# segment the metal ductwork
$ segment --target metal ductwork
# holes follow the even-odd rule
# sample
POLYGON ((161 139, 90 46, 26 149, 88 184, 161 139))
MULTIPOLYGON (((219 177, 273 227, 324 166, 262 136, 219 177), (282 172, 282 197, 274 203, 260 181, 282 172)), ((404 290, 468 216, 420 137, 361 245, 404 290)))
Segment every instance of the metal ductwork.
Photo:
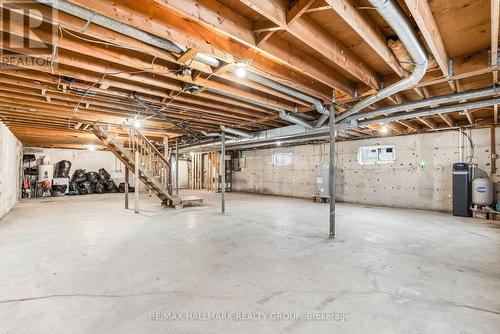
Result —
POLYGON ((90 22, 109 29, 116 32, 133 38, 141 41, 145 43, 162 49, 171 52, 179 54, 184 52, 182 48, 169 41, 128 25, 126 25, 118 21, 66 1, 56 0, 36 0, 38 3, 49 6, 60 11, 79 18, 87 22, 90 22))
POLYGON ((324 114, 329 114, 328 110, 323 104, 321 100, 310 96, 301 92, 286 86, 274 81, 270 80, 267 78, 258 74, 251 72, 247 72, 246 79, 250 80, 276 90, 304 101, 312 104, 319 113, 324 114))
MULTIPOLYGON (((221 134, 222 133, 216 132, 212 132, 200 131, 205 137, 220 138, 221 134)), ((228 135, 226 134, 226 138, 231 139, 237 140, 239 138, 234 136, 228 135)))
MULTIPOLYGON (((138 40, 150 45, 160 48, 164 50, 178 54, 184 53, 187 49, 186 47, 177 45, 168 40, 149 33, 108 17, 66 1, 56 0, 36 0, 38 3, 49 6, 60 11, 79 18, 86 21, 106 28, 116 32, 138 40)), ((199 52, 194 59, 201 62, 214 67, 219 67, 223 63, 216 58, 199 52)))
POLYGON ((206 137, 220 137, 220 133, 209 133, 205 131, 199 131, 206 137))
MULTIPOLYGON (((184 53, 188 48, 178 45, 166 39, 154 35, 95 12, 66 1, 54 0, 36 0, 37 2, 48 6, 86 21, 106 28, 164 50, 178 54, 184 53)), ((309 103, 320 113, 328 115, 328 111, 321 100, 313 97, 269 79, 253 72, 247 72, 246 79, 253 81, 309 103)), ((202 53, 197 53, 194 59, 198 61, 213 67, 218 67, 224 64, 215 57, 202 53)), ((281 109, 253 101, 246 101, 280 112, 281 109)), ((231 96, 234 99, 239 97, 231 96)))
POLYGON ((233 135, 237 136, 252 139, 250 138, 254 138, 254 135, 250 133, 249 133, 239 130, 223 126, 224 125, 220 125, 220 129, 225 133, 233 134, 233 135))
POLYGON ((326 122, 329 117, 329 114, 322 114, 316 121, 314 124, 314 127, 318 128, 322 127, 325 122, 326 122))
POLYGON ((365 126, 370 124, 379 123, 383 123, 393 121, 404 120, 417 117, 422 117, 460 111, 464 110, 468 110, 482 108, 491 106, 496 104, 500 104, 500 97, 494 98, 466 103, 462 103, 453 105, 427 109, 414 111, 414 112, 403 113, 399 115, 386 116, 386 117, 370 119, 359 122, 359 126, 365 126))
MULTIPOLYGON (((280 118, 289 122, 306 127, 307 128, 312 128, 312 125, 305 121, 286 112, 284 109, 258 101, 252 100, 244 97, 217 91, 212 91, 218 94, 236 99, 263 107, 267 108, 274 111, 278 112, 280 118)), ((213 90, 208 90, 211 91, 213 90)))
POLYGON ((284 109, 282 109, 276 106, 272 105, 245 97, 244 96, 236 95, 221 91, 219 91, 208 88, 206 91, 212 92, 217 94, 220 95, 228 97, 233 99, 238 100, 252 104, 278 112, 279 112, 284 109))
POLYGON ((392 28, 395 32, 405 47, 415 64, 415 67, 411 75, 394 84, 393 84, 356 104, 349 110, 338 116, 336 122, 339 122, 352 115, 356 114, 365 108, 381 100, 413 86, 420 82, 426 72, 429 61, 425 49, 420 43, 415 32, 411 26, 407 18, 398 5, 395 0, 369 0, 370 3, 392 28))
MULTIPOLYGON (((265 130, 255 133, 255 138, 251 140, 237 141, 227 145, 232 149, 243 149, 252 148, 270 145, 276 141, 294 143, 298 143, 315 139, 326 139, 329 134, 329 127, 325 127, 310 129, 306 129, 295 126, 289 126, 287 130, 279 129, 265 130)), ((359 122, 359 126, 367 126, 373 124, 377 124, 399 120, 406 120, 418 117, 423 117, 447 113, 460 111, 464 109, 474 109, 488 107, 496 104, 500 104, 500 97, 484 100, 458 104, 403 113, 396 115, 370 119, 359 122)), ((219 143, 212 143, 207 145, 188 145, 183 149, 196 149, 211 150, 221 144, 219 143)), ((335 126, 335 131, 347 131, 358 126, 344 122, 335 126)))
POLYGON ((397 112, 406 111, 424 107, 435 106, 448 103, 490 96, 495 95, 500 93, 500 87, 495 86, 491 87, 446 95, 434 97, 406 103, 379 108, 371 111, 364 112, 359 115, 353 115, 346 118, 343 122, 348 122, 355 119, 366 118, 391 114, 397 112))
POLYGON ((284 110, 281 110, 279 113, 279 117, 284 120, 292 123, 298 125, 303 126, 307 128, 313 128, 313 126, 309 123, 306 121, 295 116, 291 115, 284 110))

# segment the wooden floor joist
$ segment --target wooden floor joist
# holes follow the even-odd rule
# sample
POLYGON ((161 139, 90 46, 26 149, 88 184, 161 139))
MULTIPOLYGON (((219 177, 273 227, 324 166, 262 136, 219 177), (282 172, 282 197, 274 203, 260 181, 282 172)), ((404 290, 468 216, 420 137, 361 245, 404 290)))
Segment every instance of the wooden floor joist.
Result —
MULTIPOLYGON (((278 111, 303 113, 306 120, 316 119, 319 115, 311 102, 293 94, 234 75, 235 62, 248 62, 248 70, 328 105, 333 94, 343 109, 410 74, 411 68, 388 45, 390 39, 397 39, 387 23, 374 11, 368 11, 356 1, 266 0, 216 1, 206 0, 114 0, 68 0, 68 4, 80 6, 112 19, 124 26, 137 27, 159 41, 163 39, 182 47, 173 52, 63 12, 51 18, 51 8, 40 3, 16 2, 5 4, 5 10, 11 10, 0 27, 3 54, 35 55, 29 44, 38 41, 54 47, 48 64, 18 63, 16 67, 5 68, 8 57, 4 57, 0 73, 0 117, 23 141, 47 147, 53 145, 63 147, 82 145, 91 124, 121 125, 133 119, 143 119, 144 132, 180 134, 172 123, 158 117, 136 102, 134 94, 172 121, 195 130, 214 132, 224 125, 251 132, 281 127, 291 124, 279 118, 278 111), (40 15, 46 18, 42 25, 32 28, 33 34, 26 35, 26 23, 40 15), (217 59, 217 67, 200 61, 200 53, 217 59), (10 44, 11 38, 25 40, 24 46, 10 44), (65 134, 62 138, 52 138, 57 130, 65 134)), ((451 0, 427 1, 405 0, 398 3, 420 34, 433 64, 419 84, 378 103, 376 107, 490 86, 498 81, 499 0, 478 0, 461 7, 451 0)), ((498 106, 477 110, 470 110, 385 124, 394 135, 461 126, 498 123, 498 106)), ((380 135, 374 128, 352 132, 365 136, 380 135)))

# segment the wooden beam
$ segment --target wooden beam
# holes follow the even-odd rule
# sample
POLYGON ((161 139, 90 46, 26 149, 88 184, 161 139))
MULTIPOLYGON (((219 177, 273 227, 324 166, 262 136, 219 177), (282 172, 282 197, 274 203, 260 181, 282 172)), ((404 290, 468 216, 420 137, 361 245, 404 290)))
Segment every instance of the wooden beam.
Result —
POLYGON ((255 43, 257 47, 262 47, 263 45, 274 33, 273 31, 269 31, 265 32, 262 32, 258 34, 257 34, 255 43))
POLYGON ((254 23, 253 27, 253 31, 254 33, 267 32, 275 32, 283 29, 268 20, 259 20, 254 23))
POLYGON ((105 89, 104 90, 109 88, 110 87, 110 83, 106 82, 99 85, 100 90, 101 89, 105 89))
POLYGON ((442 72, 445 77, 449 77, 448 61, 448 57, 446 49, 440 33, 427 0, 405 0, 406 4, 417 24, 423 36, 442 72))
POLYGON ((432 120, 428 118, 423 118, 417 117, 416 119, 420 121, 422 123, 428 127, 432 129, 436 129, 437 128, 437 124, 432 120))
POLYGON ((286 20, 287 6, 287 2, 283 0, 240 0, 240 2, 253 9, 257 12, 285 30, 289 33, 321 54, 330 61, 336 64, 363 83, 372 88, 380 89, 380 76, 364 62, 355 55, 341 43, 330 35, 327 31, 307 17, 297 17, 293 25, 288 26, 286 20))
MULTIPOLYGON (((462 109, 465 114, 471 126, 475 124, 475 120, 473 115, 472 112, 466 109, 462 109)), ((459 80, 456 80, 455 82, 455 86, 457 90, 457 92, 462 92, 463 90, 459 80)))
POLYGON ((416 127, 407 121, 395 121, 398 123, 410 129, 411 130, 416 132, 419 131, 419 128, 416 127))
MULTIPOLYGON (((125 72, 119 68, 111 68, 117 64, 133 67, 146 73, 158 74, 158 77, 180 80, 187 83, 193 83, 208 88, 218 90, 224 86, 230 90, 221 89, 227 93, 233 90, 234 95, 247 95, 252 93, 242 91, 238 94, 235 94, 235 88, 222 83, 202 79, 197 82, 193 82, 191 77, 179 77, 169 68, 146 61, 139 58, 114 51, 98 45, 88 45, 80 43, 73 39, 67 37, 59 41, 58 63, 95 71, 103 73, 116 72, 111 77, 117 76, 124 78, 138 78, 138 75, 132 75, 125 72), (77 58, 70 57, 64 58, 62 50, 76 51, 88 57, 99 57, 111 63, 110 65, 100 70, 93 70, 100 65, 96 62, 92 62, 87 64, 79 63, 77 58), (219 88, 214 87, 219 85, 219 88)), ((284 99, 289 99, 291 98, 287 95, 261 85, 257 85, 247 80, 244 84, 258 90, 263 90, 269 94, 284 99)), ((9 33, 22 36, 23 26, 18 22, 7 22, 5 26, 9 27, 9 33)), ((51 37, 49 32, 41 30, 37 30, 37 37, 41 40, 50 43, 51 37)), ((164 82, 163 86, 178 91, 182 89, 180 85, 168 87, 168 83, 164 82)), ((102 81, 100 88, 107 89, 110 84, 106 81, 102 81)), ((295 100, 294 103, 306 105, 303 101, 295 100)), ((263 99, 259 95, 254 95, 254 99, 263 99)), ((293 105, 290 105, 291 109, 284 108, 288 110, 293 110, 293 105)), ((196 54, 194 52, 190 53, 190 57, 196 54)))
POLYGON ((337 14, 359 34, 362 38, 393 70, 399 77, 403 77, 406 74, 404 70, 390 48, 388 47, 388 43, 385 37, 370 20, 357 9, 350 0, 328 0, 326 1, 337 14))
POLYGON ((294 23, 294 21, 304 14, 315 2, 317 0, 298 0, 287 12, 286 16, 287 24, 290 25, 294 23))
POLYGON ((191 48, 190 48, 180 56, 177 60, 179 63, 184 64, 191 63, 194 59, 198 53, 198 50, 191 48))
MULTIPOLYGON (((190 47, 228 62, 233 58, 252 60, 252 65, 274 77, 282 78, 293 83, 295 88, 301 90, 308 88, 305 92, 314 96, 314 92, 325 91, 324 95, 331 95, 318 81, 331 88, 335 88, 347 94, 354 93, 354 85, 345 77, 331 69, 308 64, 311 60, 310 56, 298 50, 294 50, 287 55, 287 50, 280 49, 281 55, 271 54, 269 50, 278 49, 273 45, 275 40, 269 40, 263 44, 265 48, 256 48, 253 30, 253 23, 247 18, 216 1, 206 0, 190 1, 180 0, 144 0, 140 2, 112 3, 105 1, 96 2, 92 0, 71 0, 71 2, 85 7, 91 7, 94 11, 117 20, 125 24, 139 27, 143 30, 176 43, 190 47), (343 83, 342 87, 336 84, 343 83)), ((72 25, 75 29, 82 26, 72 25)))
POLYGON ((439 114, 439 115, 446 123, 449 127, 454 127, 455 125, 455 123, 448 114, 439 114))
MULTIPOLYGON (((499 27, 500 21, 499 17, 500 11, 500 0, 491 0, 491 65, 494 66, 498 64, 498 51, 499 27)), ((494 83, 498 82, 498 71, 493 72, 493 77, 494 83)))
POLYGON ((321 3, 311 6, 308 10, 307 8, 306 13, 311 13, 321 11, 330 10, 331 8, 331 6, 329 5, 325 5, 320 2, 321 3))
MULTIPOLYGON (((260 107, 241 103, 235 100, 217 95, 208 99, 204 97, 186 96, 182 94, 176 96, 176 100, 169 103, 173 106, 176 106, 184 108, 190 105, 196 108, 221 110, 232 113, 253 117, 265 114, 274 114, 274 112, 268 110, 260 107), (190 103, 186 106, 184 103, 190 103)), ((25 69, 18 70, 10 69, 0 69, 0 81, 9 84, 25 86, 33 88, 39 88, 39 84, 32 83, 34 79, 54 94, 54 92, 59 92, 58 88, 50 85, 56 86, 58 82, 57 78, 37 72, 25 69)), ((96 93, 98 97, 125 99, 129 103, 134 100, 131 93, 109 90, 102 90, 95 87, 90 90, 96 93)), ((157 105, 165 103, 173 98, 165 92, 158 92, 159 98, 155 97, 150 97, 149 95, 156 95, 157 91, 153 92, 149 91, 142 98, 150 103, 157 105)), ((73 82, 72 87, 78 89, 85 90, 89 88, 89 84, 73 82)), ((125 85, 122 87, 115 85, 126 90, 137 91, 137 87, 125 85)), ((86 100, 93 101, 87 97, 86 100)))

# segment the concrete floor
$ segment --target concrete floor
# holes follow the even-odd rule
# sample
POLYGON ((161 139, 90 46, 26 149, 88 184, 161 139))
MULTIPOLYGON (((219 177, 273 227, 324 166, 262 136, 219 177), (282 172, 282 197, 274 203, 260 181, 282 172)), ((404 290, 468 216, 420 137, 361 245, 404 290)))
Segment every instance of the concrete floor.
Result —
POLYGON ((304 200, 234 193, 227 195, 227 215, 220 215, 218 198, 215 194, 201 193, 205 200, 205 207, 176 210, 159 207, 157 199, 143 199, 141 215, 122 209, 123 195, 95 195, 73 198, 52 198, 21 203, 0 222, 0 333, 327 333, 500 333, 500 230, 479 220, 456 218, 444 213, 371 207, 343 204, 338 206, 338 239, 327 239, 327 205, 304 200), (195 312, 227 312, 234 320, 194 321, 195 312), (308 312, 317 316, 345 317, 344 320, 307 320, 308 312), (165 315, 178 311, 183 320, 166 320, 165 315), (297 316, 299 312, 302 320, 288 321, 275 319, 297 316), (235 321, 242 316, 261 318, 257 320, 235 321), (154 312, 162 313, 155 320, 149 319, 154 312))

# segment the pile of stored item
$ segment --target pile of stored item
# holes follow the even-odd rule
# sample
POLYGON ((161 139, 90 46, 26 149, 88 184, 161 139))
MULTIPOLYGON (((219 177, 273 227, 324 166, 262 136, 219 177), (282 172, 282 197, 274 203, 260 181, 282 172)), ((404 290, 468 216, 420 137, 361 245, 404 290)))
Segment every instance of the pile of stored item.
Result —
POLYGON ((87 172, 83 169, 77 169, 74 173, 70 183, 69 184, 69 195, 78 195, 112 193, 117 193, 119 190, 115 183, 111 178, 111 176, 104 168, 100 168, 98 172, 91 171, 87 172))
MULTIPOLYGON (((124 192, 124 184, 120 184, 120 189, 112 179, 111 175, 103 167, 97 171, 87 171, 83 169, 77 169, 71 177, 70 173, 72 164, 69 160, 62 160, 55 164, 51 164, 50 159, 44 155, 37 160, 35 156, 26 154, 23 158, 24 168, 22 187, 23 187, 23 197, 28 198, 32 197, 61 196, 69 195, 73 196, 77 195, 96 194, 124 192)), ((129 187, 129 191, 133 192, 135 188, 129 187)))

